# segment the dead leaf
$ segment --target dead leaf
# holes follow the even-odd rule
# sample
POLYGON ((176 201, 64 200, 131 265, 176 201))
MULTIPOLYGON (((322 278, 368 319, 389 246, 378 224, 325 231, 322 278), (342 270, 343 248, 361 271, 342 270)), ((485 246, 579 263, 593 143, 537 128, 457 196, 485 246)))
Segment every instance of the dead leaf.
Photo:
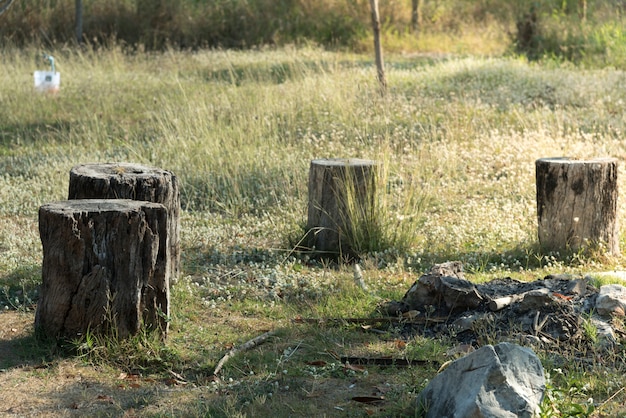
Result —
POLYGON ((376 391, 381 394, 384 394, 392 388, 389 386, 375 386, 376 391))
POLYGON ((385 398, 382 396, 357 396, 352 398, 350 398, 354 401, 367 404, 379 404, 383 402, 384 402, 385 398))
POLYGON ((128 385, 132 388, 135 388, 136 389, 141 387, 142 386, 138 383, 131 383, 128 385))
POLYGON ((111 396, 107 395, 100 394, 102 395, 98 395, 96 399, 98 400, 105 401, 111 403, 113 403, 113 399, 111 396))
POLYGON ((406 342, 401 340, 395 340, 394 343, 396 347, 396 348, 401 350, 405 348, 406 348, 406 342))
POLYGON ((327 365, 327 362, 326 362, 322 360, 316 360, 314 361, 310 361, 305 363, 305 364, 313 366, 317 366, 322 367, 327 365))
POLYGON ((169 373, 176 379, 180 381, 186 381, 186 379, 181 375, 171 370, 168 370, 169 373))
POLYGON ((454 356, 458 354, 464 354, 462 355, 468 354, 474 351, 474 347, 470 344, 461 344, 451 348, 446 351, 446 356, 454 356))
POLYGON ((118 375, 118 379, 122 380, 126 378, 128 376, 127 373, 121 372, 119 376, 118 375))
POLYGON ((419 316, 420 312, 416 310, 411 310, 402 314, 402 317, 405 318, 409 319, 413 319, 419 316))
POLYGON ((361 372, 365 371, 365 367, 357 365, 354 365, 347 363, 345 364, 344 365, 344 371, 346 370, 350 370, 354 371, 361 372))

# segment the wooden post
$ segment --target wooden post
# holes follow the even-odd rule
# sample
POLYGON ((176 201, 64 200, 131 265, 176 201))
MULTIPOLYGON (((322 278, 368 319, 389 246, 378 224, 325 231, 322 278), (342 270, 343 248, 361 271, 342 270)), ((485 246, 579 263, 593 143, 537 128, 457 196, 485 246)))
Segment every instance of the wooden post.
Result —
POLYGON ((89 199, 55 202, 41 206, 39 212, 39 228, 43 251, 42 286, 35 318, 35 328, 47 337, 70 339, 83 335, 88 331, 99 333, 113 332, 114 336, 121 338, 137 333, 142 326, 159 330, 164 338, 167 334, 169 310, 169 263, 167 239, 167 210, 162 204, 124 199, 116 200, 89 199))
POLYGON ((180 239, 179 235, 180 225, 179 217, 180 213, 180 202, 178 181, 175 175, 168 171, 153 167, 129 163, 95 163, 77 165, 71 169, 70 174, 68 199, 130 199, 164 204, 168 212, 169 228, 169 250, 171 274, 171 283, 175 284, 180 273, 180 239))
POLYGON ((309 196, 307 230, 311 233, 309 243, 316 253, 335 256, 343 254, 351 255, 358 249, 351 247, 350 242, 355 240, 355 234, 367 235, 371 231, 363 230, 368 227, 367 223, 376 222, 375 198, 377 169, 378 163, 370 160, 356 159, 317 159, 311 161, 310 167, 308 189, 309 196))
POLYGON ((547 250, 556 251, 570 250, 576 251, 600 244, 606 246, 607 252, 617 255, 621 252, 619 248, 617 213, 618 188, 617 179, 617 160, 613 158, 601 158, 586 160, 576 160, 565 158, 544 158, 536 161, 536 176, 538 223, 538 235, 541 246, 547 250))

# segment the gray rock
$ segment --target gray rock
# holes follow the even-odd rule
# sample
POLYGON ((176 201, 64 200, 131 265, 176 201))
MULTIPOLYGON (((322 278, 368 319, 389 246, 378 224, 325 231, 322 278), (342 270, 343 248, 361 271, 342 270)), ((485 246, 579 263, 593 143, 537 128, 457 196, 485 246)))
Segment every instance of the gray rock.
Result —
POLYGON ((479 418, 532 417, 537 414, 545 391, 545 377, 540 361, 531 349, 510 343, 501 343, 495 346, 487 345, 468 355, 453 362, 441 373, 435 377, 417 397, 418 412, 425 412, 426 418, 479 418))
POLYGON ((591 324, 595 327, 597 336, 597 342, 601 348, 606 349, 613 348, 617 343, 617 339, 613 327, 605 320, 595 316, 590 318, 591 324))
POLYGON ((625 286, 613 284, 601 286, 599 293, 596 299, 596 310, 599 315, 606 316, 615 315, 624 316, 626 309, 626 288, 625 286))

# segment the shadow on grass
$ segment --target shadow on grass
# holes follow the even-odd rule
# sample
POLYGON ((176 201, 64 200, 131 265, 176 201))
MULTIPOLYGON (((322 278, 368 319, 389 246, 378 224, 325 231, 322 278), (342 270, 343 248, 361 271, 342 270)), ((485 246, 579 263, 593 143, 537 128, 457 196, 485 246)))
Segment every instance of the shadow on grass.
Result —
POLYGON ((8 369, 28 366, 35 367, 41 366, 51 361, 59 356, 59 352, 58 348, 54 342, 40 340, 36 338, 33 327, 34 321, 34 312, 21 312, 10 310, 0 314, 0 354, 0 369, 8 369))
POLYGON ((41 264, 31 264, 18 267, 6 274, 0 275, 0 309, 8 309, 10 308, 19 310, 32 309, 38 297, 41 280, 41 264))
POLYGON ((24 145, 24 142, 31 143, 36 143, 46 136, 52 134, 56 137, 60 137, 67 136, 71 129, 72 122, 68 120, 57 120, 50 121, 42 121, 13 124, 0 124, 0 156, 4 153, 5 149, 9 149, 15 146, 19 146, 24 145))

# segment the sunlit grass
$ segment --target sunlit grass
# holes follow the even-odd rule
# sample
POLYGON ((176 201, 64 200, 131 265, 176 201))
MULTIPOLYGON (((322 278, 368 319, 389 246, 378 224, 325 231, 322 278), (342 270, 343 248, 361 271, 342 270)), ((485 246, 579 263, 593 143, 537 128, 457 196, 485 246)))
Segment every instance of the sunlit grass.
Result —
MULTIPOLYGON (((183 277, 173 292, 172 334, 165 350, 152 340, 137 340, 121 347, 106 341, 85 346, 85 358, 131 369, 160 356, 162 361, 150 371, 165 374, 169 368, 203 387, 210 387, 213 401, 223 389, 234 395, 215 404, 182 405, 186 412, 245 413, 257 408, 272 410, 297 396, 285 388, 290 376, 298 379, 298 393, 316 393, 329 379, 375 379, 361 375, 349 376, 334 364, 329 351, 395 354, 441 360, 442 342, 412 341, 402 350, 354 325, 337 326, 293 324, 298 316, 315 318, 377 315, 378 302, 401 298, 418 276, 436 262, 461 259, 472 282, 507 276, 530 280, 557 272, 580 274, 622 268, 624 259, 600 254, 543 254, 537 245, 534 161, 542 157, 624 157, 626 95, 623 72, 612 70, 585 70, 552 62, 531 64, 515 58, 388 57, 389 95, 379 96, 374 69, 368 57, 328 52, 313 48, 127 55, 115 48, 101 51, 54 50, 61 76, 61 92, 54 97, 34 93, 31 73, 41 65, 36 50, 8 51, 0 66, 0 286, 8 291, 0 296, 0 309, 31 307, 39 277, 41 251, 37 228, 37 210, 44 202, 66 199, 70 168, 79 163, 123 161, 154 165, 175 172, 181 183, 183 277), (293 237, 301 237, 306 220, 308 166, 313 158, 362 158, 380 161, 384 170, 378 187, 383 244, 359 253, 367 292, 353 283, 351 266, 310 259, 294 251, 293 237), (269 328, 279 330, 277 338, 259 350, 234 359, 223 386, 211 386, 211 370, 224 352, 269 328), (137 363, 117 363, 139 347, 150 349, 154 356, 137 357, 137 363), (321 358, 327 363, 314 380, 303 364, 321 358)), ((390 397, 405 405, 434 370, 406 370, 394 378, 390 397)), ((614 392, 599 385, 592 395, 607 398, 614 392)), ((620 200, 618 213, 623 217, 626 207, 620 200)), ((625 176, 620 165, 620 188, 625 176)))

